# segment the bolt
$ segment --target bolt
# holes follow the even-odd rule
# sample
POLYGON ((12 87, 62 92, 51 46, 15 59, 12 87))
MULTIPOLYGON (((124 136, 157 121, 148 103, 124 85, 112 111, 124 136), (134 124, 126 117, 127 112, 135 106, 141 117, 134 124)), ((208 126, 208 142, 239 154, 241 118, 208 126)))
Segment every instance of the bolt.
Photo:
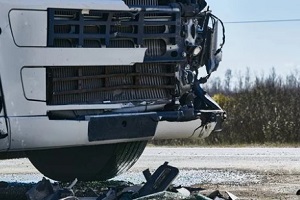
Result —
POLYGON ((182 57, 186 57, 187 55, 187 53, 186 52, 182 52, 182 57))

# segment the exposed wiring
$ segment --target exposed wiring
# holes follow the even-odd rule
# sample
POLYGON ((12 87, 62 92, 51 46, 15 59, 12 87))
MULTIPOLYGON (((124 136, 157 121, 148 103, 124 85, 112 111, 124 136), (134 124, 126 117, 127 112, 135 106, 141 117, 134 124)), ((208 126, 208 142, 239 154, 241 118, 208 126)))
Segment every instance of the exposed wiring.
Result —
POLYGON ((201 132, 200 130, 199 137, 200 135, 200 134, 203 130, 205 126, 204 125, 203 126, 201 122, 201 125, 195 129, 193 133, 189 138, 195 137, 194 136, 195 134, 197 130, 198 130, 202 127, 201 132))

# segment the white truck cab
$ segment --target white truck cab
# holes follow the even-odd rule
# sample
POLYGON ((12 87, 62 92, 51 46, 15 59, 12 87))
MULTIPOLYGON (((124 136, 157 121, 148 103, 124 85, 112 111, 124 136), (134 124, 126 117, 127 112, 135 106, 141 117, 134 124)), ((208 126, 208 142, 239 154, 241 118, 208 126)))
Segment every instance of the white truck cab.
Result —
POLYGON ((36 168, 50 178, 57 180, 71 180, 75 178, 82 180, 101 180, 110 178, 130 168, 142 153, 148 141, 154 139, 195 138, 206 138, 211 132, 221 130, 221 125, 226 113, 206 93, 201 86, 219 65, 222 45, 217 49, 218 19, 208 11, 205 0, 175 0, 171 1, 159 0, 39 0, 20 1, 14 0, 0 0, 0 155, 0 159, 28 157, 36 168), (198 70, 204 66, 208 72, 201 79, 198 70))

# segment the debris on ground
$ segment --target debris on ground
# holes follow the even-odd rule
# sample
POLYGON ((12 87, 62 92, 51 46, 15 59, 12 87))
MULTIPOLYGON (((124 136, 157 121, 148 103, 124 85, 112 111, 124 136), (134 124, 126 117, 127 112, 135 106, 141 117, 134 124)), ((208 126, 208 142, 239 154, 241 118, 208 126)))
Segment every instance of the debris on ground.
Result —
MULTIPOLYGON (((44 178, 38 183, 33 185, 25 191, 22 191, 24 196, 17 200, 93 200, 143 200, 160 199, 167 200, 179 199, 208 200, 236 200, 238 199, 233 193, 227 192, 221 194, 219 190, 206 194, 202 192, 206 190, 202 188, 186 187, 178 186, 176 187, 171 184, 175 180, 179 173, 179 169, 170 165, 166 162, 158 168, 152 175, 148 169, 143 172, 146 182, 146 183, 139 185, 135 185, 128 183, 124 184, 116 183, 112 185, 107 184, 106 186, 101 185, 97 185, 97 183, 93 183, 90 185, 86 182, 84 188, 81 182, 77 182, 77 179, 67 186, 61 185, 58 183, 51 183, 48 179, 44 178)), ((1 190, 5 190, 11 187, 7 182, 0 182, 0 199, 15 199, 15 198, 6 194, 5 198, 1 195, 1 190)))
POLYGON ((44 178, 43 179, 43 180, 39 182, 32 188, 28 191, 26 192, 26 196, 28 200, 56 200, 71 199, 75 197, 75 195, 72 189, 75 185, 77 183, 77 179, 76 179, 72 182, 70 186, 67 187, 62 189, 57 183, 51 184, 52 183, 48 180, 44 178))

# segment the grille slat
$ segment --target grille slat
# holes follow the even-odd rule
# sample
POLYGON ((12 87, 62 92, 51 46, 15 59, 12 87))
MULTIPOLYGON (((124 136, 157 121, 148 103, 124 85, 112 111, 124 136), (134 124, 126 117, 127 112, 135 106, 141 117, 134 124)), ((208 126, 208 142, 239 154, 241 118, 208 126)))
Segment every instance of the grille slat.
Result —
POLYGON ((47 67, 47 74, 52 78, 47 78, 47 85, 52 85, 47 91, 49 97, 47 103, 51 105, 78 104, 93 103, 101 103, 104 101, 118 102, 135 101, 140 101, 162 99, 169 99, 175 88, 174 84, 176 64, 166 63, 154 63, 150 64, 137 64, 133 66, 105 66, 91 67, 87 66, 81 67, 47 67))
POLYGON ((149 56, 163 56, 166 52, 166 43, 162 40, 153 39, 151 40, 146 40, 144 41, 145 45, 147 48, 146 55, 149 56))

